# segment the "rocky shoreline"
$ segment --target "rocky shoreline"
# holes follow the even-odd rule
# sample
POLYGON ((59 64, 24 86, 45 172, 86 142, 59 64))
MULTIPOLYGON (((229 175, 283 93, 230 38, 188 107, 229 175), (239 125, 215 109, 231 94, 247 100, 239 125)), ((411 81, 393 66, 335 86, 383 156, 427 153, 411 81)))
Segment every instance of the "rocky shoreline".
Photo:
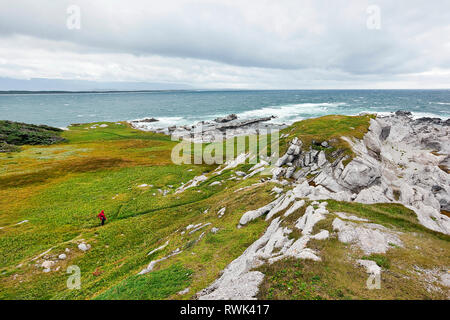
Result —
POLYGON ((189 140, 198 143, 207 143, 217 141, 221 141, 227 138, 238 136, 259 134, 265 131, 276 130, 280 130, 288 126, 284 124, 267 123, 276 117, 272 116, 250 119, 246 119, 240 120, 236 114, 231 114, 225 117, 217 118, 211 121, 202 121, 192 125, 174 126, 160 128, 153 125, 159 120, 152 118, 147 118, 140 120, 129 121, 129 124, 136 129, 169 135, 177 139, 189 140))

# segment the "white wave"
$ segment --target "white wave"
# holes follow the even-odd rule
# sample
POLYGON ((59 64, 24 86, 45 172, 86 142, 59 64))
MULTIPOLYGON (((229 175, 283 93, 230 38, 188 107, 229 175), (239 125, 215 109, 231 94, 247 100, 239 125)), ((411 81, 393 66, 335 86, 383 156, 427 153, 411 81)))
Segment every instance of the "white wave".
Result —
MULTIPOLYGON (((295 122, 309 118, 313 118, 331 114, 357 115, 363 113, 368 113, 377 114, 381 116, 392 115, 394 111, 387 111, 401 109, 400 107, 390 105, 386 106, 367 106, 366 109, 352 106, 346 103, 340 102, 332 103, 324 102, 322 103, 311 103, 289 104, 274 106, 263 107, 259 109, 249 110, 237 113, 238 119, 251 119, 272 116, 276 116, 270 122, 276 124, 291 124, 295 122), (347 106, 344 108, 339 108, 343 106, 347 106)), ((148 129, 165 128, 172 126, 192 125, 202 121, 212 121, 216 118, 226 116, 234 111, 232 110, 226 113, 222 112, 214 114, 202 114, 185 116, 161 117, 155 117, 160 121, 149 123, 141 122, 139 125, 148 129)), ((438 117, 445 120, 449 118, 449 113, 444 111, 440 114, 429 112, 416 112, 412 111, 412 117, 415 119, 423 117, 438 117)), ((145 119, 145 118, 132 120, 137 121, 145 119)))
POLYGON ((145 117, 143 118, 136 119, 130 120, 127 121, 130 122, 139 122, 139 127, 142 129, 146 130, 150 130, 158 128, 165 128, 170 127, 176 125, 176 126, 190 124, 190 121, 189 121, 183 117, 154 117, 159 121, 155 122, 141 122, 139 121, 144 120, 148 118, 149 117, 145 117))
MULTIPOLYGON (((441 115, 433 113, 421 112, 417 112, 411 111, 412 117, 412 119, 416 119, 425 117, 432 118, 439 118, 443 120, 446 120, 450 118, 450 116, 445 115, 441 115)), ((369 110, 371 111, 363 111, 353 114, 355 115, 368 114, 366 113, 376 114, 380 116, 390 116, 394 114, 396 112, 390 112, 386 111, 378 112, 374 110, 369 110)))
POLYGON ((444 120, 447 120, 450 116, 435 114, 435 113, 417 112, 412 112, 412 118, 415 119, 424 117, 435 118, 440 118, 444 120))
MULTIPOLYGON (((293 104, 265 107, 258 109, 245 111, 237 114, 239 119, 248 119, 272 116, 272 115, 277 117, 271 121, 274 123, 278 123, 282 122, 287 123, 291 123, 308 118, 329 114, 329 109, 345 105, 347 104, 341 102, 339 103, 311 103, 293 104)), ((221 113, 210 115, 205 115, 191 116, 186 118, 182 117, 154 117, 160 121, 149 123, 140 123, 146 127, 158 128, 167 127, 175 125, 190 125, 202 121, 213 121, 215 118, 227 116, 230 112, 225 114, 221 113)), ((139 121, 149 117, 134 119, 128 121, 139 121)))
POLYGON ((433 104, 444 105, 450 105, 450 102, 429 102, 429 104, 433 104))
POLYGON ((183 117, 158 117, 156 118, 160 121, 159 122, 155 122, 155 124, 166 124, 169 126, 174 125, 185 124, 187 120, 183 117))
POLYGON ((251 110, 240 113, 238 115, 239 118, 244 119, 261 117, 270 116, 272 115, 278 117, 272 121, 277 122, 293 122, 301 120, 307 117, 324 115, 330 113, 329 110, 331 108, 335 108, 341 106, 346 105, 346 103, 303 103, 299 104, 292 104, 277 106, 264 107, 260 109, 251 110))

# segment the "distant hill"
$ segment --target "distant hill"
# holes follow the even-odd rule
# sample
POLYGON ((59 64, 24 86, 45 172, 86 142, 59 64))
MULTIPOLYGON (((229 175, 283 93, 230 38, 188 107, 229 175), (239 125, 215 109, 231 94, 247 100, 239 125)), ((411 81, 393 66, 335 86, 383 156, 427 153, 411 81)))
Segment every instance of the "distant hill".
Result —
POLYGON ((54 91, 52 92, 65 91, 69 92, 76 91, 82 91, 86 92, 97 91, 101 92, 108 91, 129 91, 178 90, 189 90, 193 88, 188 84, 167 83, 139 82, 115 82, 111 81, 107 82, 101 81, 75 80, 53 79, 42 78, 22 79, 16 79, 0 77, 0 91, 54 91))
POLYGON ((1 91, 0 89, 0 94, 57 94, 68 93, 72 94, 83 93, 134 93, 139 92, 137 93, 148 92, 169 92, 188 91, 186 90, 108 90, 86 91, 69 91, 65 90, 63 91, 57 90, 39 91, 17 90, 13 90, 1 91))

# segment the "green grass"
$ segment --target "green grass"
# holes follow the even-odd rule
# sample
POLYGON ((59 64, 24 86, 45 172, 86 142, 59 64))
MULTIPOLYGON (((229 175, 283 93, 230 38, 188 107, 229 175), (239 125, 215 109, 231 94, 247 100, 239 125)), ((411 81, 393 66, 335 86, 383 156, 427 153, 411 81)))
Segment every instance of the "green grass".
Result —
POLYGON ((258 297, 262 299, 275 300, 324 300, 332 298, 339 299, 345 298, 344 292, 344 288, 340 289, 329 287, 320 274, 321 271, 308 268, 311 264, 307 261, 303 261, 295 259, 285 259, 284 261, 275 263, 270 266, 263 266, 260 269, 266 276, 259 293, 258 297))
POLYGON ((143 275, 134 275, 127 278, 122 282, 99 295, 96 299, 101 300, 149 300, 164 299, 171 295, 184 289, 190 285, 190 278, 192 274, 192 270, 187 269, 178 264, 174 264, 168 268, 143 275))
MULTIPOLYGON (((69 142, 51 146, 24 146, 21 153, 0 156, 1 167, 6 169, 0 173, 0 275, 0 299, 90 299, 123 282, 130 288, 137 283, 132 278, 153 259, 158 259, 178 247, 183 248, 183 253, 156 266, 155 270, 166 269, 177 261, 193 272, 193 291, 202 289, 216 278, 220 271, 258 238, 265 228, 265 221, 260 221, 243 230, 235 228, 241 215, 248 207, 256 207, 262 202, 271 201, 270 186, 250 189, 244 193, 233 193, 232 190, 257 182, 258 176, 238 183, 228 180, 232 173, 228 170, 181 194, 175 194, 176 188, 196 176, 214 169, 216 165, 173 165, 170 159, 171 148, 177 143, 162 135, 137 131, 124 124, 108 123, 108 127, 91 129, 91 125, 73 126, 62 134, 69 142), (47 259, 53 259, 66 248, 70 249, 67 260, 58 262, 59 270, 47 274, 34 264, 42 262, 44 258, 33 261, 34 257, 50 249, 47 259), (214 226, 220 229, 219 233, 205 235, 201 241, 196 241, 200 233, 180 235, 180 231, 190 223, 213 223, 204 232, 214 226), (66 268, 72 264, 80 267, 82 274, 82 290, 68 290, 65 285, 67 279, 66 268), (147 256, 148 252, 161 244, 167 237, 171 244, 163 251, 147 256), (105 210, 108 219, 106 226, 100 227, 96 216, 100 209, 105 210), (93 246, 86 254, 76 248, 82 238, 93 246), (216 213, 223 206, 227 207, 227 214, 219 220, 216 213), (224 180, 221 186, 209 187, 210 183, 217 180, 224 180), (170 191, 165 197, 157 189, 170 191), (19 225, 14 225, 23 220, 29 221, 19 225), (139 188, 144 183, 152 186, 139 188), (207 214, 203 213, 206 208, 210 210, 207 214)), ((249 170, 250 164, 239 165, 235 170, 249 170)))

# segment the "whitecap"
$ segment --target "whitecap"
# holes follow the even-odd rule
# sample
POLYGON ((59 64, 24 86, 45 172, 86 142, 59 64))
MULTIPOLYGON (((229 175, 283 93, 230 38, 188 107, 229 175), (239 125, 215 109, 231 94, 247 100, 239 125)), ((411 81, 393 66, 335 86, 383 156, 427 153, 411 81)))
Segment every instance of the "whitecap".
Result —
MULTIPOLYGON (((412 119, 416 119, 425 117, 432 118, 439 118, 443 120, 446 120, 450 118, 450 116, 446 115, 441 115, 433 113, 421 112, 415 112, 411 111, 412 116, 412 119)), ((384 111, 380 112, 375 110, 370 110, 372 111, 361 111, 354 114, 354 115, 358 115, 371 113, 372 114, 376 114, 379 116, 390 116, 394 114, 396 112, 390 112, 384 111)))
POLYGON ((274 115, 277 118, 271 121, 273 122, 285 122, 290 123, 301 120, 307 118, 330 114, 332 109, 335 108, 346 105, 346 103, 339 102, 337 103, 329 103, 326 102, 322 103, 312 103, 290 104, 285 105, 264 107, 259 109, 251 110, 240 113, 238 115, 239 118, 244 119, 262 117, 274 115))
POLYGON ((429 104, 433 104, 444 105, 450 105, 450 102, 429 102, 429 104))

